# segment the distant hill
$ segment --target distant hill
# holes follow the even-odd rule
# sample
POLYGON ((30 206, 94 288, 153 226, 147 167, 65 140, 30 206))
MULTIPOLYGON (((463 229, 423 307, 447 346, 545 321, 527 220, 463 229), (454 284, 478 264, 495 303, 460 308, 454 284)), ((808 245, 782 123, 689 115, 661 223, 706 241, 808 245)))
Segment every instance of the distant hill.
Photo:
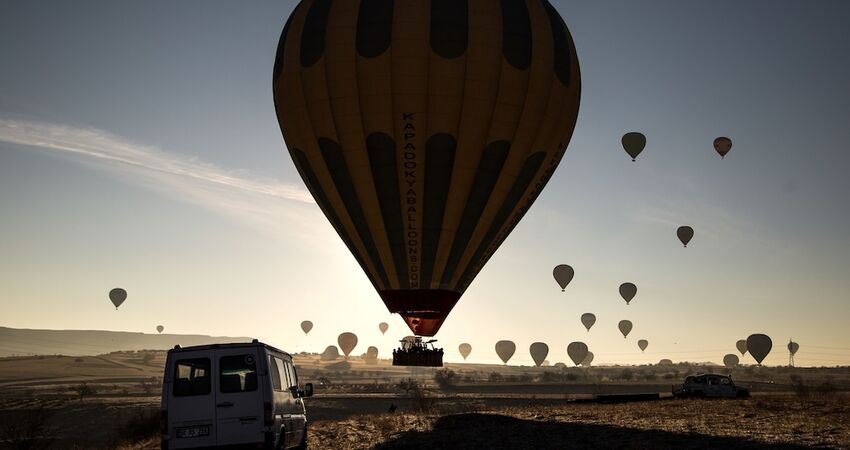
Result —
POLYGON ((32 355, 55 355, 59 354, 73 356, 106 354, 115 351, 154 349, 169 349, 175 345, 188 346, 215 343, 248 342, 252 339, 248 337, 216 337, 200 335, 154 334, 134 332, 124 332, 89 330, 57 330, 19 329, 0 327, 0 357, 32 355))

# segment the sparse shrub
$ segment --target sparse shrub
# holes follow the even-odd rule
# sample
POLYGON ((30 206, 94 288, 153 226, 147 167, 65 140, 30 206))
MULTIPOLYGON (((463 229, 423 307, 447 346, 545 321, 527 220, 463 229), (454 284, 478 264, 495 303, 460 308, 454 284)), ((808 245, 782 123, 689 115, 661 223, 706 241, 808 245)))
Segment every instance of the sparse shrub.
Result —
POLYGON ((419 390, 419 384, 414 378, 410 378, 400 380, 397 384, 397 387, 405 391, 405 394, 409 394, 413 390, 419 390))
POLYGON ((35 410, 26 411, 19 415, 15 420, 11 420, 4 424, 0 430, 0 441, 9 445, 9 448, 33 450, 44 449, 48 448, 51 443, 49 424, 51 416, 50 412, 42 407, 35 410))
POLYGON ((76 363, 83 363, 84 361, 84 359, 82 358, 75 358, 74 361, 76 363))
POLYGON ((96 390, 91 386, 90 386, 85 382, 83 382, 70 388, 74 392, 79 396, 79 400, 82 401, 85 396, 90 396, 96 394, 96 390))
POLYGON ((116 432, 122 441, 135 442, 158 434, 160 430, 160 412, 154 408, 135 408, 130 414, 117 428, 116 432))
POLYGON ((496 372, 491 372, 488 377, 489 382, 499 382, 503 381, 504 378, 500 373, 496 372))
POLYGON ((623 380, 629 381, 633 379, 634 375, 634 372, 630 369, 628 368, 624 368, 626 369, 623 369, 619 377, 623 380))
POLYGON ((437 370, 434 374, 434 380, 437 385, 442 389, 449 389, 454 387, 457 383, 459 376, 453 370, 444 368, 444 369, 437 370))

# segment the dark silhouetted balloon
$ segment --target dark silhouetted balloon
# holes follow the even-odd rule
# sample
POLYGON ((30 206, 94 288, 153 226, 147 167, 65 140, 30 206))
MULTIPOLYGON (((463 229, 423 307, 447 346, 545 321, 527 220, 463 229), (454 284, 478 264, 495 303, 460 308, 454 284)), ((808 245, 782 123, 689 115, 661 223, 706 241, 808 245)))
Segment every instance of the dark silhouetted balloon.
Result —
POLYGON ((127 297, 127 293, 124 289, 120 288, 113 288, 109 293, 109 297, 111 301, 117 310, 120 305, 125 301, 127 297))
POLYGON ((515 352, 516 346, 514 342, 505 340, 501 340, 496 343, 495 348, 497 354, 504 364, 508 362, 515 352))
POLYGON ((563 292, 574 276, 574 271, 572 267, 566 264, 562 264, 557 266, 553 269, 553 275, 556 281, 559 285, 563 292))
POLYGON ((590 313, 583 313, 580 319, 585 328, 589 331, 591 327, 595 324, 596 320, 596 316, 594 314, 590 313))
POLYGON ((673 364, 672 360, 668 359, 661 359, 657 365, 668 366, 673 364))
POLYGON ((373 346, 369 346, 364 356, 364 359, 367 364, 377 364, 378 352, 379 354, 378 348, 373 346))
POLYGON ((467 343, 461 343, 458 348, 459 352, 463 358, 465 361, 471 352, 473 350, 472 349, 471 345, 467 343))
POLYGON ((684 247, 687 247, 687 244, 690 242, 694 235, 694 231, 692 227, 688 226, 680 226, 677 230, 677 235, 680 241, 683 243, 684 247))
POLYGON ((731 150, 732 146, 732 142, 730 138, 726 137, 719 137, 714 140, 713 145, 715 150, 721 157, 723 159, 727 153, 731 150))
POLYGON ((160 325, 159 324, 156 328, 157 332, 161 334, 164 330, 164 326, 160 325))
POLYGON ((581 364, 587 356, 588 352, 588 348, 586 344, 582 342, 572 342, 567 346, 567 351, 568 355, 573 362, 577 366, 581 364))
POLYGON ((388 329, 388 324, 384 322, 380 322, 382 323, 379 323, 378 327, 381 333, 384 334, 388 329))
POLYGON ((643 353, 648 346, 648 341, 644 339, 640 339, 637 344, 643 353))
POLYGON ((644 149, 646 145, 646 137, 642 133, 636 132, 629 132, 622 136, 622 145, 629 156, 631 156, 633 161, 635 161, 637 157, 644 149))
POLYGON ((587 354, 583 360, 582 359, 581 365, 584 367, 590 367, 592 363, 594 358, 594 354, 588 350, 587 354))
POLYGON ((315 200, 391 312, 400 314, 415 335, 434 336, 466 289, 531 206, 560 163, 575 128, 580 99, 580 72, 575 47, 563 19, 548 1, 483 1, 425 0, 410 2, 376 0, 304 0, 295 8, 281 34, 272 76, 275 109, 286 146, 300 175, 315 200))
POLYGON ((791 341, 790 340, 787 346, 787 347, 789 351, 792 356, 796 354, 799 349, 799 344, 795 342, 791 341))
POLYGON ((747 349, 760 366, 762 362, 768 355, 772 348, 772 340, 766 334, 752 334, 747 339, 747 349))
POLYGON ((308 320, 306 320, 301 322, 300 326, 305 335, 309 333, 313 327, 313 323, 308 320))
POLYGON ((633 325, 631 321, 627 320, 621 320, 618 324, 618 328, 623 335, 625 339, 627 336, 631 331, 633 327, 633 325))
POLYGON ((628 282, 621 284, 619 288, 619 292, 621 296, 625 301, 628 305, 632 299, 636 296, 637 288, 635 284, 628 282))
POLYGON ((338 337, 338 344, 344 355, 348 357, 352 350, 356 347, 358 340, 357 336, 355 334, 348 332, 343 332, 338 337))
POLYGON ((739 359, 737 355, 733 354, 728 354, 724 356, 723 361, 724 365, 728 368, 730 368, 734 367, 739 364, 739 359))
POLYGON ((736 347, 739 352, 740 352, 743 357, 747 351, 747 340, 738 340, 736 343, 736 347))
POLYGON ((555 368, 560 369, 562 370, 567 368, 567 366, 565 363, 561 362, 557 362, 552 366, 555 368))
POLYGON ((548 345, 544 343, 540 342, 535 342, 530 345, 530 354, 536 366, 540 367, 543 362, 548 354, 549 350, 548 345))
POLYGON ((321 361, 330 361, 338 359, 340 355, 337 347, 332 345, 328 346, 320 356, 321 361))

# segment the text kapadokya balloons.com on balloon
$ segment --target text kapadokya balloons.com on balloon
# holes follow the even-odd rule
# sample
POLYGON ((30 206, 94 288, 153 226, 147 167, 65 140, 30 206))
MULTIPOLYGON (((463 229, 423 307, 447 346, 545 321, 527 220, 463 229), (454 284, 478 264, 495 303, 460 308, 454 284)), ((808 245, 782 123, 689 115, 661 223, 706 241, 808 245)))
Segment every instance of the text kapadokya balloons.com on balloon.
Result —
POLYGON ((458 350, 464 360, 466 360, 472 350, 472 346, 467 343, 463 343, 459 345, 458 350))
POLYGON ((164 330, 164 326, 160 325, 159 324, 156 328, 157 332, 161 334, 164 330))
POLYGON ((732 146, 732 142, 730 138, 726 137, 719 137, 714 140, 713 145, 715 150, 721 157, 723 159, 727 153, 731 150, 732 146))
POLYGON ((514 354, 516 349, 516 346, 514 342, 506 340, 502 340, 497 342, 495 346, 495 350, 499 358, 506 364, 514 354))
POLYGON ((739 363, 739 359, 737 355, 733 354, 726 354, 723 359, 723 364, 724 362, 725 367, 730 368, 734 367, 739 363))
POLYGON ((621 320, 618 324, 618 328, 625 338, 626 338, 631 331, 633 327, 632 321, 628 320, 621 320))
POLYGON ((738 340, 736 343, 736 347, 739 352, 740 352, 742 356, 746 354, 747 350, 747 340, 741 339, 743 340, 738 340))
POLYGON ((352 350, 356 347, 358 340, 357 336, 353 333, 349 332, 343 332, 338 337, 338 344, 344 355, 348 357, 352 350))
POLYGON ((621 296, 625 301, 628 305, 636 295, 637 291, 636 285, 630 282, 626 282, 621 284, 619 288, 619 292, 621 296))
POLYGON ((554 173, 567 148, 577 120, 581 89, 579 63, 571 36, 558 11, 547 1, 464 1, 422 0, 414 2, 349 0, 333 2, 304 0, 294 9, 281 34, 272 75, 274 104, 284 141, 300 177, 391 313, 399 313, 415 335, 433 336, 473 280, 526 213, 554 173))
POLYGON ((379 331, 383 334, 385 334, 388 329, 389 325, 387 323, 383 322, 382 322, 378 324, 379 331))
POLYGON ((564 264, 556 266, 553 270, 553 276, 563 292, 574 276, 574 270, 571 266, 564 264))
POLYGON ((540 367, 543 362, 546 358, 549 352, 549 348, 547 344, 540 342, 535 342, 530 345, 529 351, 532 358, 536 366, 540 367))
POLYGON ((585 313, 580 317, 581 322, 585 328, 589 331, 591 327, 595 324, 596 320, 596 316, 594 314, 590 313, 585 313))
POLYGON ((642 339, 637 342, 638 346, 643 353, 648 346, 648 341, 644 339, 642 339))
POLYGON ((567 346, 567 351, 568 355, 573 362, 575 366, 579 365, 583 362, 586 357, 588 352, 588 348, 586 344, 582 342, 572 342, 567 346))
POLYGON ((688 226, 680 226, 677 230, 677 236, 684 247, 687 247, 687 244, 690 242, 694 235, 694 231, 692 227, 688 226))
POLYGON ((300 326, 305 335, 309 333, 313 327, 313 323, 308 320, 306 320, 301 322, 300 326))
POLYGON ((630 157, 635 161, 637 157, 644 149, 646 145, 646 138, 642 133, 636 132, 631 132, 624 134, 621 140, 623 148, 630 157))
POLYGON ((125 301, 127 297, 127 293, 124 289, 120 288, 115 288, 109 291, 109 298, 117 310, 120 305, 125 301))
POLYGON ((761 365, 763 360, 768 356, 772 348, 772 341, 769 336, 762 334, 752 334, 747 339, 747 349, 759 365, 761 365))

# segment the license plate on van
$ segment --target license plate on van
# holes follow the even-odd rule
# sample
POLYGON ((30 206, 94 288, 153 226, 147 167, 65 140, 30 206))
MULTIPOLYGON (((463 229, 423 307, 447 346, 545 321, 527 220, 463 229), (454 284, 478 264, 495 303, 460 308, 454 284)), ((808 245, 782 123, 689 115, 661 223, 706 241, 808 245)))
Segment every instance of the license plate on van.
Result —
POLYGON ((207 436, 209 435, 209 426, 199 426, 197 427, 193 427, 181 428, 177 429, 177 438, 193 438, 207 436))

